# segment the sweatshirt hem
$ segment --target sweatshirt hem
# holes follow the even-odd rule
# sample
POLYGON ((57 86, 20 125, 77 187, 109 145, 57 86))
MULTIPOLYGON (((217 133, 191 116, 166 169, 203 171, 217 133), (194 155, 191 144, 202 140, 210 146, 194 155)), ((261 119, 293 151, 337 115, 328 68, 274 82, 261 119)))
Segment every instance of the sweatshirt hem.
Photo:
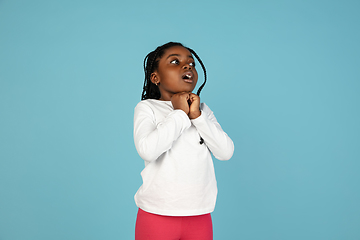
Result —
POLYGON ((145 207, 139 206, 137 206, 141 209, 146 212, 148 212, 154 214, 166 216, 195 216, 202 215, 206 214, 211 213, 214 211, 214 208, 206 209, 195 210, 191 211, 187 210, 169 210, 149 209, 145 207))

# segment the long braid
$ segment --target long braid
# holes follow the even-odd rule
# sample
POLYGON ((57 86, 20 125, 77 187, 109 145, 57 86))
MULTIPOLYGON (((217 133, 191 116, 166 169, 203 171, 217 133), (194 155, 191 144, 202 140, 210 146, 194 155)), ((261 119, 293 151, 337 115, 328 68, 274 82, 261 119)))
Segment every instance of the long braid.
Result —
POLYGON ((200 96, 200 93, 203 88, 204 87, 207 80, 207 76, 205 67, 202 61, 195 51, 190 48, 187 48, 197 59, 202 67, 204 74, 204 81, 200 87, 199 88, 197 92, 197 95, 200 96))
POLYGON ((158 55, 161 50, 161 47, 159 47, 154 51, 149 67, 148 72, 148 76, 147 76, 149 84, 149 98, 155 99, 159 99, 161 95, 159 89, 151 80, 151 75, 157 68, 158 62, 157 57, 158 59, 158 55))
POLYGON ((157 56, 162 47, 162 45, 155 50, 151 52, 145 57, 144 62, 144 67, 145 77, 143 90, 142 95, 142 100, 149 99, 159 99, 160 97, 160 93, 158 88, 155 84, 151 82, 151 75, 155 69, 154 65, 158 65, 154 62, 156 62, 157 56))
POLYGON ((147 92, 148 86, 148 81, 146 80, 147 78, 146 64, 146 60, 147 60, 150 54, 150 52, 144 59, 144 63, 143 63, 145 75, 145 80, 143 85, 142 100, 146 99, 145 98, 145 93, 147 92))

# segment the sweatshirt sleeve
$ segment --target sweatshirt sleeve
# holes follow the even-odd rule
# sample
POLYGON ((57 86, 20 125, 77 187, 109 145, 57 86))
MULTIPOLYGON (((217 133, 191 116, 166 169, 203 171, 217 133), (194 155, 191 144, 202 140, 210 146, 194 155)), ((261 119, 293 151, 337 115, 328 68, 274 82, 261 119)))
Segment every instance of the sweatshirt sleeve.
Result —
POLYGON ((174 142, 182 133, 185 130, 191 126, 191 122, 186 113, 181 110, 173 110, 161 123, 156 123, 154 113, 151 107, 141 102, 135 107, 134 118, 134 138, 135 146, 140 157, 146 161, 154 161, 163 153, 169 150, 174 142))
POLYGON ((204 140, 205 143, 214 156, 216 158, 220 160, 228 160, 232 157, 234 150, 234 145, 232 141, 228 135, 223 131, 220 125, 217 121, 213 113, 210 109, 206 104, 202 103, 201 110, 201 114, 198 118, 190 120, 196 128, 200 135, 204 140))

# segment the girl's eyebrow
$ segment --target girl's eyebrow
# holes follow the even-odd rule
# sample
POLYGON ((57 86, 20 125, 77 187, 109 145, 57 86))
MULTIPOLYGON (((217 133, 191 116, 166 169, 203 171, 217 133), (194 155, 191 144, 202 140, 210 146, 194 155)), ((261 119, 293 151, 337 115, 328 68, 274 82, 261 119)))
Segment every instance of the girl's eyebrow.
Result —
MULTIPOLYGON (((165 59, 167 59, 172 56, 181 56, 178 54, 171 54, 165 59)), ((192 55, 188 55, 188 57, 193 59, 193 56, 192 55)))

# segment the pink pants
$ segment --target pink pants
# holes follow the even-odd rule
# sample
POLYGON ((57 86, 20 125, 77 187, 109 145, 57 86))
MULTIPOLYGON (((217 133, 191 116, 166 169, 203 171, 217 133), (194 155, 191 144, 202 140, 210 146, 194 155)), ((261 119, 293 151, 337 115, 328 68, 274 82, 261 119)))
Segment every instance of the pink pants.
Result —
POLYGON ((135 240, 212 240, 213 238, 212 221, 210 213, 204 215, 194 216, 166 216, 158 215, 146 212, 139 208, 137 216, 136 224, 135 229, 135 240))

